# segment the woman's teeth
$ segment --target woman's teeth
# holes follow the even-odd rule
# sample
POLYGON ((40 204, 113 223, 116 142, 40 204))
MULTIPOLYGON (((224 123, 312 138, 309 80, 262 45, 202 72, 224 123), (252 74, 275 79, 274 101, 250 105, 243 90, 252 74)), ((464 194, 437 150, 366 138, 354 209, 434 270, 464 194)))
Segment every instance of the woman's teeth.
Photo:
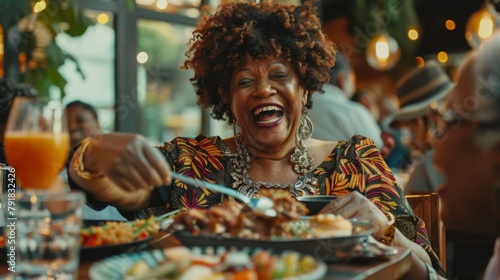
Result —
POLYGON ((261 121, 257 120, 255 121, 259 124, 269 124, 277 121, 281 118, 278 117, 273 118, 268 120, 261 121))
POLYGON ((266 106, 259 108, 254 112, 254 116, 256 116, 260 113, 261 113, 265 111, 281 111, 281 108, 277 106, 269 105, 271 106, 266 106))
POLYGON ((258 108, 254 113, 254 119, 257 124, 262 125, 266 125, 274 123, 278 121, 282 118, 283 114, 281 108, 276 106, 266 106, 264 107, 258 108))

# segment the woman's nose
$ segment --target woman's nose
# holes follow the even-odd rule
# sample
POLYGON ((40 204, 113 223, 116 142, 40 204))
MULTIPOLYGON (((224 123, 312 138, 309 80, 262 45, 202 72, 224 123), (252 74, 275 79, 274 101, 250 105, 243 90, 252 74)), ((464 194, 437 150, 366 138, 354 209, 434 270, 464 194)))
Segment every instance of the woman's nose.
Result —
POLYGON ((256 85, 256 95, 262 97, 266 97, 275 93, 275 91, 271 84, 268 80, 260 80, 256 85))

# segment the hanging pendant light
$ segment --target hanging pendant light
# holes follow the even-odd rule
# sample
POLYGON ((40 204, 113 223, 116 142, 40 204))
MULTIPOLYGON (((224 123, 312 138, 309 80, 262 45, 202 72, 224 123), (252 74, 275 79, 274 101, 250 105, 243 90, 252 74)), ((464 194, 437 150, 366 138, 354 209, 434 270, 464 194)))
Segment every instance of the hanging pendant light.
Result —
POLYGON ((366 58, 369 65, 373 68, 377 70, 388 70, 395 66, 399 61, 401 53, 400 50, 399 45, 395 39, 387 34, 386 32, 382 32, 382 33, 375 37, 371 39, 366 48, 365 53, 366 58))
POLYGON ((465 37, 469 45, 473 48, 477 48, 487 39, 492 35, 494 30, 498 25, 498 20, 492 14, 487 6, 485 6, 472 14, 467 21, 465 29, 465 37))

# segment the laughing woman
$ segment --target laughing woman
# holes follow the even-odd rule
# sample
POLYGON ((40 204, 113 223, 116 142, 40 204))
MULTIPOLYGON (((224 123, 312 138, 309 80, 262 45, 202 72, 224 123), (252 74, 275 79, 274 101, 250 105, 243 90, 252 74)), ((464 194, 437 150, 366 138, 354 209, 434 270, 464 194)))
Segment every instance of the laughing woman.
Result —
POLYGON ((176 138, 159 148, 149 146, 143 137, 132 134, 113 133, 85 139, 72 156, 69 169, 72 187, 87 191, 89 202, 97 208, 110 204, 114 205, 130 218, 156 214, 179 208, 185 209, 205 207, 223 202, 224 195, 188 185, 171 178, 170 170, 198 179, 227 186, 249 196, 258 195, 261 189, 287 189, 292 196, 335 195, 339 197, 328 206, 329 211, 346 217, 371 220, 375 227, 374 237, 387 243, 411 248, 420 259, 442 271, 439 261, 430 247, 423 222, 414 215, 373 141, 362 136, 354 136, 348 141, 330 142, 311 139, 313 125, 307 116, 307 110, 311 108, 310 96, 329 80, 328 73, 335 60, 335 46, 323 35, 314 4, 309 2, 296 6, 273 3, 233 3, 222 3, 213 14, 202 17, 193 35, 184 68, 194 70, 193 83, 200 105, 211 109, 213 118, 228 121, 234 128, 234 137, 223 139, 219 137, 176 138), (391 222, 395 216, 396 231, 391 222))

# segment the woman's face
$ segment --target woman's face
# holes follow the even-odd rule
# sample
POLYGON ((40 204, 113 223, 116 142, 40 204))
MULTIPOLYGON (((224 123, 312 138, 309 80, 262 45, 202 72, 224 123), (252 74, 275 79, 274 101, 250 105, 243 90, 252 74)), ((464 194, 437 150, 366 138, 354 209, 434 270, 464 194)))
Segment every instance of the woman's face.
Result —
POLYGON ((252 149, 259 151, 278 149, 295 142, 295 131, 300 118, 302 109, 306 102, 307 94, 300 84, 298 77, 291 64, 281 59, 273 57, 257 61, 247 54, 246 64, 234 70, 230 86, 230 105, 232 112, 241 128, 245 142, 252 149))
POLYGON ((492 191, 492 186, 498 179, 498 152, 481 150, 476 143, 477 124, 466 119, 474 113, 467 105, 474 98, 472 81, 462 75, 472 75, 469 68, 465 67, 457 84, 450 94, 447 108, 457 116, 464 119, 448 127, 443 137, 435 143, 435 153, 434 158, 436 165, 445 176, 446 180, 445 184, 439 188, 438 192, 440 193, 443 204, 442 212, 444 221, 447 228, 473 233, 488 234, 499 234, 500 216, 495 211, 495 202, 492 191))

